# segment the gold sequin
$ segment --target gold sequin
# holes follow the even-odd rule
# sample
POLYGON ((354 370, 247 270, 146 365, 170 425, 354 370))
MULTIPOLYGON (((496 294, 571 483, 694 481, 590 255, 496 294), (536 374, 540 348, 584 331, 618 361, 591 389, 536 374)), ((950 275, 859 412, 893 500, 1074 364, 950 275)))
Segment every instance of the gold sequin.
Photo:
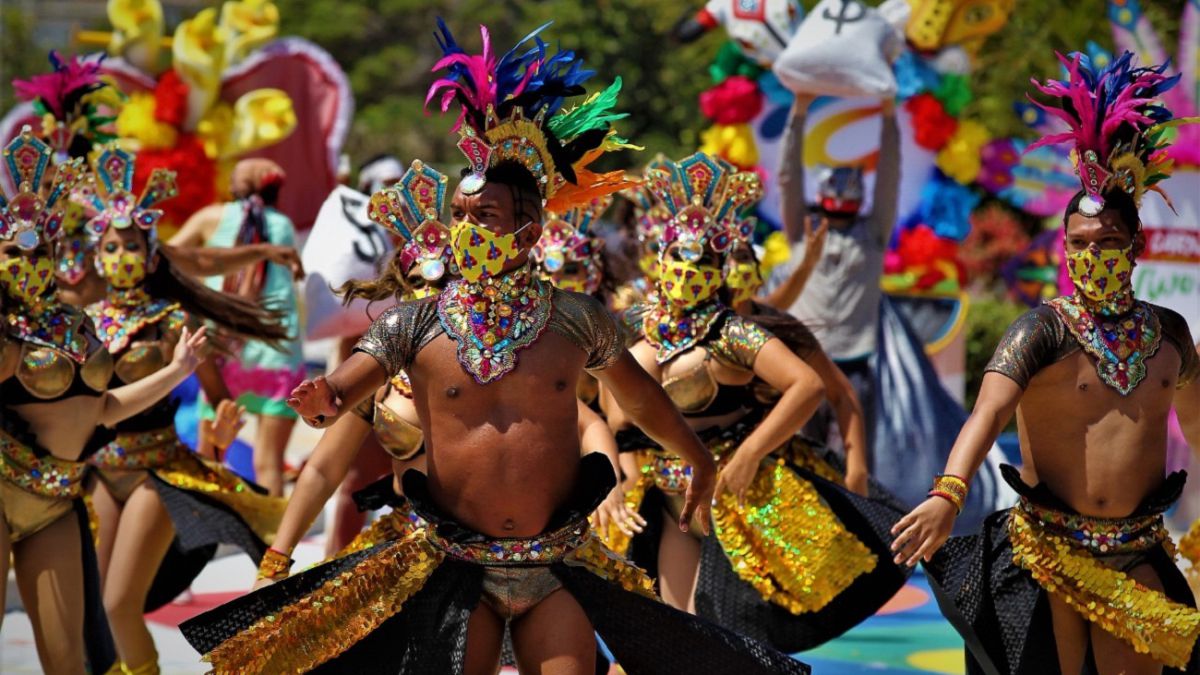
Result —
POLYGON ((308 671, 334 658, 358 642, 400 611, 404 603, 422 588, 444 557, 428 541, 423 530, 418 531, 331 579, 309 594, 272 615, 268 615, 220 645, 206 655, 205 660, 212 664, 214 673, 270 672, 275 673, 308 671))
POLYGON ((405 508, 396 508, 376 520, 367 528, 362 531, 347 545, 329 559, 340 558, 391 541, 397 541, 404 538, 421 527, 420 523, 424 523, 406 506, 405 508))
POLYGON ((1200 631, 1200 611, 1170 600, 1162 593, 1144 586, 1121 571, 1108 567, 1064 537, 1047 532, 1018 508, 1009 511, 1009 533, 1015 564, 1028 571, 1044 590, 1065 602, 1087 620, 1131 645, 1139 653, 1148 654, 1156 660, 1174 668, 1185 668, 1200 631))
MULTIPOLYGON (((859 576, 874 571, 878 558, 842 524, 810 483, 801 479, 782 459, 767 458, 746 492, 743 505, 739 506, 735 497, 727 492, 719 495, 712 511, 716 534, 739 577, 754 587, 763 598, 796 614, 818 611, 849 587, 859 576)), ((822 464, 808 448, 798 441, 788 449, 789 453, 807 457, 806 464, 822 464)), ((837 474, 830 467, 822 473, 837 474)))
POLYGON ((658 599, 654 591, 653 582, 645 572, 621 556, 606 548, 599 538, 592 533, 583 544, 567 555, 562 562, 570 566, 582 567, 599 577, 619 585, 626 591, 640 594, 651 599, 658 599))
POLYGON ((1187 572, 1189 583, 1197 597, 1200 597, 1200 519, 1197 519, 1192 525, 1190 529, 1181 539, 1179 543, 1179 553, 1189 561, 1191 565, 1187 572))

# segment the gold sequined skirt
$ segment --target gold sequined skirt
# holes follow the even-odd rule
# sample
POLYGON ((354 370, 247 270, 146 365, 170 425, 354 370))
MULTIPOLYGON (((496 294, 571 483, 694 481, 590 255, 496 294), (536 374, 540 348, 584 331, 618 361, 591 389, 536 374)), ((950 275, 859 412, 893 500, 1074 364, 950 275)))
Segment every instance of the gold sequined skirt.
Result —
MULTIPOLYGON (((261 673, 304 672, 329 661, 348 649, 402 611, 406 602, 422 589, 433 573, 447 558, 447 554, 432 543, 427 529, 422 528, 401 539, 376 546, 358 562, 276 612, 262 618, 221 643, 203 656, 216 673, 261 673)), ((652 583, 641 571, 605 550, 596 537, 589 537, 583 544, 557 562, 586 569, 597 576, 620 585, 625 590, 653 598, 652 583)))
POLYGON ((172 426, 146 432, 119 433, 89 458, 88 463, 95 467, 99 478, 119 502, 128 498, 133 489, 152 474, 170 486, 207 497, 224 505, 237 514, 262 541, 269 545, 272 541, 286 507, 286 499, 264 495, 223 465, 201 459, 180 442, 172 426))
MULTIPOLYGON (((1158 515, 1159 526, 1157 535, 1144 537, 1145 545, 1139 542, 1113 547, 1102 555, 1081 543, 1103 537, 1105 541, 1121 539, 1122 531, 1115 520, 1097 520, 1081 524, 1080 536, 1065 536, 1020 505, 1010 510, 1008 525, 1014 563, 1027 571, 1046 592, 1064 602, 1088 621, 1124 641, 1137 651, 1173 668, 1186 668, 1200 632, 1200 610, 1169 599, 1163 592, 1142 585, 1116 567, 1132 554, 1143 553, 1150 547, 1165 547, 1171 552, 1170 541, 1158 515)), ((1064 518, 1089 520, 1076 514, 1063 514, 1064 518)))
POLYGON ((82 486, 87 466, 81 463, 63 460, 48 454, 42 454, 0 429, 0 508, 8 528, 10 541, 14 543, 30 536, 55 522, 73 510, 75 500, 82 496, 82 486))
MULTIPOLYGON (((837 469, 818 457, 808 444, 798 437, 765 459, 746 493, 742 506, 729 492, 718 496, 712 510, 715 534, 738 577, 753 587, 762 598, 797 614, 820 611, 860 577, 873 571, 878 563, 877 555, 842 523, 811 482, 801 477, 791 466, 798 466, 835 483, 843 482, 837 469)), ((677 487, 682 470, 674 464, 680 460, 648 449, 638 454, 642 473, 626 496, 629 507, 637 511, 647 490, 655 486, 665 494, 668 513, 677 518, 682 507, 684 487, 677 487)), ((617 553, 626 553, 631 540, 612 525, 601 535, 605 543, 617 553)), ((729 459, 741 439, 722 439, 709 445, 719 464, 729 459)))

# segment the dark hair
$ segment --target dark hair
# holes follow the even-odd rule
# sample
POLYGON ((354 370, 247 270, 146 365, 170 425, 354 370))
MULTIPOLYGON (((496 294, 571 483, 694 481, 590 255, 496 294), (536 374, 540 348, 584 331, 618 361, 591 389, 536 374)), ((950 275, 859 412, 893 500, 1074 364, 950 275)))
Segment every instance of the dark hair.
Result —
MULTIPOLYGON (((487 182, 504 185, 509 188, 514 208, 515 228, 527 221, 540 222, 543 214, 541 193, 536 178, 524 165, 514 160, 504 160, 487 169, 485 176, 487 182)), ((467 175, 468 171, 464 169, 463 176, 467 175)))
MULTIPOLYGON (((1103 193, 1104 203, 1104 210, 1116 211, 1122 225, 1126 226, 1131 237, 1136 235, 1141 230, 1141 223, 1137 205, 1131 195, 1120 189, 1113 189, 1103 193)), ((1081 200, 1087 195, 1086 191, 1081 190, 1072 197, 1065 210, 1063 220, 1063 226, 1065 229, 1070 216, 1079 212, 1081 200)))
POLYGON ((171 259, 177 254, 168 246, 160 246, 158 250, 159 257, 157 265, 147 278, 146 287, 152 297, 175 300, 190 315, 206 319, 215 323, 223 335, 209 337, 218 348, 228 353, 229 348, 220 337, 260 340, 277 349, 281 349, 281 345, 289 336, 287 330, 280 321, 282 315, 278 310, 264 307, 244 298, 212 290, 200 282, 179 271, 171 259))
POLYGON ((389 258, 384 268, 376 278, 371 280, 349 280, 334 290, 335 294, 342 296, 343 305, 348 306, 355 298, 362 298, 368 300, 368 312, 372 303, 392 298, 399 298, 410 292, 412 288, 400 266, 402 248, 398 247, 389 258))

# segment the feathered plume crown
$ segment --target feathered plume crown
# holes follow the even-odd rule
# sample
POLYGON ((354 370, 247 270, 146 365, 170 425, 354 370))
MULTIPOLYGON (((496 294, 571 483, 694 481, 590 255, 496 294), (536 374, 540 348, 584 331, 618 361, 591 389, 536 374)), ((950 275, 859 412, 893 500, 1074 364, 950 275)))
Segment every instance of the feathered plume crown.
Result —
POLYGON ((627 114, 612 112, 622 83, 619 77, 605 90, 591 96, 572 110, 564 110, 565 99, 586 93, 582 85, 594 75, 571 50, 560 50, 551 56, 539 35, 550 23, 541 25, 497 60, 487 27, 481 26, 482 54, 469 56, 457 43, 443 21, 438 19, 440 34, 436 36, 444 56, 434 66, 433 71, 445 70, 446 76, 434 82, 427 95, 426 104, 439 97, 442 113, 456 101, 461 108, 454 129, 460 133, 459 147, 468 160, 471 174, 465 178, 461 188, 471 194, 483 188, 486 169, 502 161, 516 161, 526 167, 537 181, 545 209, 561 212, 605 194, 610 194, 631 185, 620 171, 597 175, 586 168, 604 152, 634 147, 615 134, 610 125, 627 114), (518 51, 532 41, 532 47, 518 51))
POLYGON ((379 190, 372 195, 367 216, 401 238, 400 268, 406 274, 416 265, 420 265, 419 272, 426 281, 434 281, 441 278, 454 264, 450 246, 449 229, 439 220, 445 206, 448 178, 419 160, 415 160, 396 184, 379 190))
POLYGON ((35 137, 30 127, 25 125, 18 136, 3 149, 3 162, 13 184, 17 186, 17 192, 9 199, 0 191, 0 240, 14 240, 22 249, 33 250, 42 242, 51 242, 62 232, 65 202, 71 190, 84 174, 82 159, 72 159, 58 165, 48 190, 42 191, 42 182, 52 155, 51 147, 35 137))
POLYGON ((761 180, 754 172, 739 172, 729 163, 700 152, 676 162, 668 161, 648 175, 648 187, 671 214, 663 233, 660 255, 671 245, 678 243, 682 258, 693 262, 701 258, 706 245, 718 253, 724 253, 733 242, 740 211, 762 198, 761 180))
POLYGON ((134 225, 145 231, 151 247, 155 244, 156 226, 164 212, 153 207, 160 202, 175 196, 177 191, 174 172, 166 169, 154 169, 139 198, 133 194, 133 178, 136 160, 134 155, 110 144, 94 162, 93 170, 99 181, 99 188, 89 195, 96 214, 86 225, 88 232, 95 237, 101 236, 111 227, 125 229, 134 225))
POLYGON ((1179 82, 1179 76, 1168 77, 1165 73, 1169 63, 1154 67, 1134 67, 1132 53, 1127 51, 1098 71, 1084 55, 1076 53, 1069 58, 1057 55, 1066 70, 1067 81, 1032 82, 1035 88, 1056 100, 1048 104, 1029 98, 1035 105, 1068 125, 1068 131, 1043 137, 1028 147, 1028 152, 1044 145, 1074 143, 1072 158, 1086 195, 1080 206, 1081 212, 1093 216, 1102 211, 1104 191, 1119 189, 1131 195, 1138 206, 1147 190, 1162 191, 1155 185, 1169 175, 1172 163, 1165 150, 1170 144, 1166 131, 1171 126, 1199 121, 1195 118, 1177 119, 1158 99, 1179 82))
POLYGON ((120 105, 122 94, 114 87, 101 79, 100 72, 102 57, 85 59, 75 55, 65 60, 52 50, 48 56, 54 72, 34 76, 26 80, 13 80, 14 91, 19 100, 32 102, 36 112, 43 116, 41 136, 47 140, 62 160, 68 156, 85 157, 95 144, 102 144, 115 140, 115 136, 104 129, 117 118, 102 113, 102 107, 108 106, 110 114, 120 105))

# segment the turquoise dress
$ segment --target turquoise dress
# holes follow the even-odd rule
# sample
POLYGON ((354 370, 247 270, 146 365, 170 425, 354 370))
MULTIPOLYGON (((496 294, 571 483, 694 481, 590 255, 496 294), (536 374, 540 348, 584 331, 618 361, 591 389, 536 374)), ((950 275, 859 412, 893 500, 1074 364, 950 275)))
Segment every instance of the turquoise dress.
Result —
MULTIPOLYGON (((291 271, 284 266, 268 262, 260 300, 266 306, 283 312, 282 322, 289 333, 282 352, 258 340, 244 342, 238 359, 227 358, 220 364, 221 372, 231 395, 251 413, 295 419, 295 413, 285 404, 290 392, 305 378, 296 293, 291 271)), ((241 202, 232 202, 225 205, 218 228, 205 244, 210 247, 234 247, 243 218, 244 207, 241 202)), ((265 211, 265 232, 268 243, 288 246, 295 246, 295 229, 289 217, 268 206, 265 211)), ((221 290, 224 281, 223 277, 210 277, 205 281, 212 289, 221 290)))

